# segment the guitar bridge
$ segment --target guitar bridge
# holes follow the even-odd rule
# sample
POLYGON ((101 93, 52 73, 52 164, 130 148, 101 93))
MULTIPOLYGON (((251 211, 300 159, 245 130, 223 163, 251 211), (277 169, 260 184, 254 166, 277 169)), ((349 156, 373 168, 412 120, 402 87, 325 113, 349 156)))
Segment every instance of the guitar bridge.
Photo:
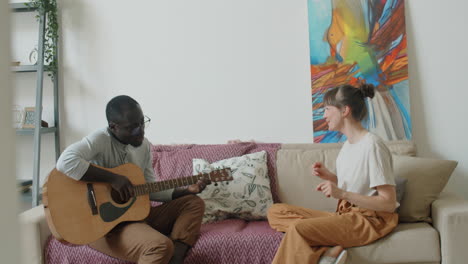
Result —
POLYGON ((97 215, 98 213, 96 198, 93 186, 91 183, 87 183, 87 189, 88 189, 87 193, 88 203, 91 209, 92 213, 92 215, 97 215))

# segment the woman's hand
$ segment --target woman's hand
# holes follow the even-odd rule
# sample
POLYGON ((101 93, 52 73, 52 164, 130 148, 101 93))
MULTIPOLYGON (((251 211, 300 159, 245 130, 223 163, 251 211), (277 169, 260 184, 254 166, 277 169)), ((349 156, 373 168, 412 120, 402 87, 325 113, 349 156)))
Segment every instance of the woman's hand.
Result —
POLYGON ((332 181, 336 183, 336 176, 331 172, 320 162, 315 162, 311 167, 311 171, 312 175, 319 177, 324 180, 328 181, 332 181))
POLYGON ((316 187, 317 192, 318 191, 322 191, 321 192, 328 197, 332 197, 336 199, 343 199, 344 197, 345 191, 337 187, 337 186, 334 182, 330 181, 325 181, 321 183, 316 187))

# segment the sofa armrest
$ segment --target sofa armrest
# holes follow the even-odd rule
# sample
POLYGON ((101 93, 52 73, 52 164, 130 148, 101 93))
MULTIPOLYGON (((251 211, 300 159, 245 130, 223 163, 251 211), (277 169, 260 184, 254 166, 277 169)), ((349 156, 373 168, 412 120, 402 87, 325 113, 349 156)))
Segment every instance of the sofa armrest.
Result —
POLYGON ((468 258, 468 250, 466 250, 466 239, 468 236, 468 201, 452 193, 442 193, 439 197, 432 205, 432 213, 433 225, 438 231, 440 235, 442 264, 446 264, 465 263, 468 258))
POLYGON ((51 233, 49 229, 45 217, 43 204, 23 212, 19 216, 20 235, 21 257, 21 263, 36 264, 41 264, 45 263, 44 256, 44 250, 45 244, 47 240, 51 233))

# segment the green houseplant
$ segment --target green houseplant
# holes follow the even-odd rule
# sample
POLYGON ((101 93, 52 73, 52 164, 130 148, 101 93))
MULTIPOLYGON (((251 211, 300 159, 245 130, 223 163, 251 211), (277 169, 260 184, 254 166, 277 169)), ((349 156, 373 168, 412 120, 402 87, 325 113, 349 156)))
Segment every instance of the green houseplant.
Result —
POLYGON ((37 9, 38 13, 35 18, 39 20, 41 16, 45 14, 46 16, 45 38, 44 45, 44 63, 47 64, 50 71, 49 75, 54 79, 57 73, 57 69, 58 65, 57 60, 57 52, 58 32, 59 28, 57 16, 57 4, 56 0, 31 0, 27 3, 25 3, 28 7, 37 9))

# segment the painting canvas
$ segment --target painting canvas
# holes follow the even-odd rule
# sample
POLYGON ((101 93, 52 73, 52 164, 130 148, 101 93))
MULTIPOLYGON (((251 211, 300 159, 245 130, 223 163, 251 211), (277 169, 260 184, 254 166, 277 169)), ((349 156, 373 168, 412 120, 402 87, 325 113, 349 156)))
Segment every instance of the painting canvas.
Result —
POLYGON ((341 142, 347 139, 340 132, 328 131, 327 124, 323 118, 324 107, 323 102, 323 96, 330 89, 339 85, 350 84, 356 87, 363 83, 373 84, 376 88, 376 93, 373 99, 367 99, 368 115, 363 121, 364 127, 386 140, 412 139, 412 132, 409 105, 407 42, 405 24, 404 0, 308 0, 308 7, 311 75, 312 85, 312 107, 314 134, 314 142, 319 143, 341 142))

